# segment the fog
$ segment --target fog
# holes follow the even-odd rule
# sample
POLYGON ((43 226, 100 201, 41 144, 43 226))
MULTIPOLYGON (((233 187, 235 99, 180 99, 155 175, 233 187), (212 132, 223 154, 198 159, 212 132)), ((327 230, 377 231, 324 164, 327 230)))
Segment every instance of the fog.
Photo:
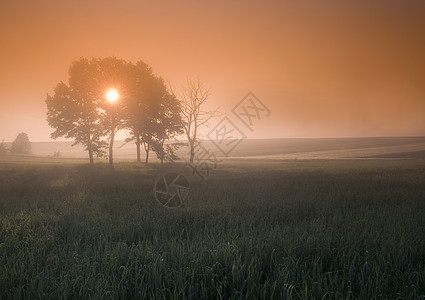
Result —
MULTIPOLYGON (((247 138, 377 136, 423 135, 425 131, 425 101, 424 97, 425 63, 425 11, 423 1, 359 1, 351 2, 329 1, 302 2, 262 1, 211 1, 207 2, 187 1, 90 1, 3 1, 0 5, 1 66, 0 73, 0 140, 12 141, 20 131, 27 132, 32 141, 49 141, 52 129, 47 126, 45 98, 60 80, 66 82, 68 69, 72 61, 82 57, 103 57, 112 55, 131 61, 143 60, 151 66, 156 74, 163 77, 175 87, 181 86, 188 77, 199 75, 205 85, 213 88, 209 103, 210 107, 219 107, 226 115, 251 90, 270 108, 271 113, 247 138)), ((119 138, 125 138, 125 133, 120 133, 119 138)))

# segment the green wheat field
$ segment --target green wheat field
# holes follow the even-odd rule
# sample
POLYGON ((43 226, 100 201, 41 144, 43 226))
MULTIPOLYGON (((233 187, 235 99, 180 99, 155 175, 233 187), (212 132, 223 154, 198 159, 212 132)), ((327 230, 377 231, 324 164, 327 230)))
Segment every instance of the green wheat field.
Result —
POLYGON ((103 161, 91 166, 81 159, 4 156, 0 159, 0 299, 105 299, 126 298, 151 299, 425 299, 425 158, 384 158, 380 157, 356 159, 289 159, 242 157, 222 160, 202 184, 182 163, 160 165, 155 162, 147 166, 129 161, 118 161, 113 172, 103 161), (153 187, 158 176, 168 171, 184 173, 190 182, 192 194, 182 209, 168 209, 160 206, 153 196, 153 187))

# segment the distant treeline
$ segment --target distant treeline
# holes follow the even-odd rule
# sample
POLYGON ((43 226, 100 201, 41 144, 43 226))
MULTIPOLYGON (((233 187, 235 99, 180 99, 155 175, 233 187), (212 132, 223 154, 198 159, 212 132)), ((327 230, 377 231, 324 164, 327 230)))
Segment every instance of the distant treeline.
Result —
POLYGON ((7 144, 3 140, 0 144, 0 154, 4 154, 10 152, 10 153, 19 154, 31 154, 31 142, 30 142, 27 134, 23 132, 18 134, 14 141, 12 142, 10 146, 6 145, 7 144))

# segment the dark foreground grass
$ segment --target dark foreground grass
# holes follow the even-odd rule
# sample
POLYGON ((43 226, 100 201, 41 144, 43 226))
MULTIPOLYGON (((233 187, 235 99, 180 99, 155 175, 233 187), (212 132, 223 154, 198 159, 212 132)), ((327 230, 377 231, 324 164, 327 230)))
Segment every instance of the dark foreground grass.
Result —
POLYGON ((326 162, 294 162, 271 168, 256 168, 229 164, 218 170, 203 184, 193 183, 193 196, 184 209, 170 210, 160 207, 153 198, 152 187, 157 176, 166 169, 155 166, 147 168, 122 163, 111 173, 104 164, 92 167, 83 165, 51 166, 33 165, 10 165, 0 167, 0 298, 169 298, 216 299, 223 298, 366 299, 425 298, 425 162, 380 162, 326 162))

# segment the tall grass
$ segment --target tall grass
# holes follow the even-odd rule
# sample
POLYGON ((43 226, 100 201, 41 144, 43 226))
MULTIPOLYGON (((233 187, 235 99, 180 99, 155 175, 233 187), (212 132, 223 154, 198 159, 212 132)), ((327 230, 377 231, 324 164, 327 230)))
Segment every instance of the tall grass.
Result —
POLYGON ((102 164, 93 167, 81 165, 55 166, 21 166, 0 168, 0 298, 193 298, 226 299, 230 298, 345 299, 425 298, 425 188, 424 163, 419 161, 417 166, 407 163, 387 163, 370 161, 354 168, 354 163, 328 162, 291 162, 289 168, 256 169, 236 164, 217 171, 203 184, 192 182, 193 196, 182 210, 166 210, 156 203, 151 190, 155 180, 166 169, 156 166, 148 168, 127 164, 118 165, 115 172, 111 172, 102 164))

